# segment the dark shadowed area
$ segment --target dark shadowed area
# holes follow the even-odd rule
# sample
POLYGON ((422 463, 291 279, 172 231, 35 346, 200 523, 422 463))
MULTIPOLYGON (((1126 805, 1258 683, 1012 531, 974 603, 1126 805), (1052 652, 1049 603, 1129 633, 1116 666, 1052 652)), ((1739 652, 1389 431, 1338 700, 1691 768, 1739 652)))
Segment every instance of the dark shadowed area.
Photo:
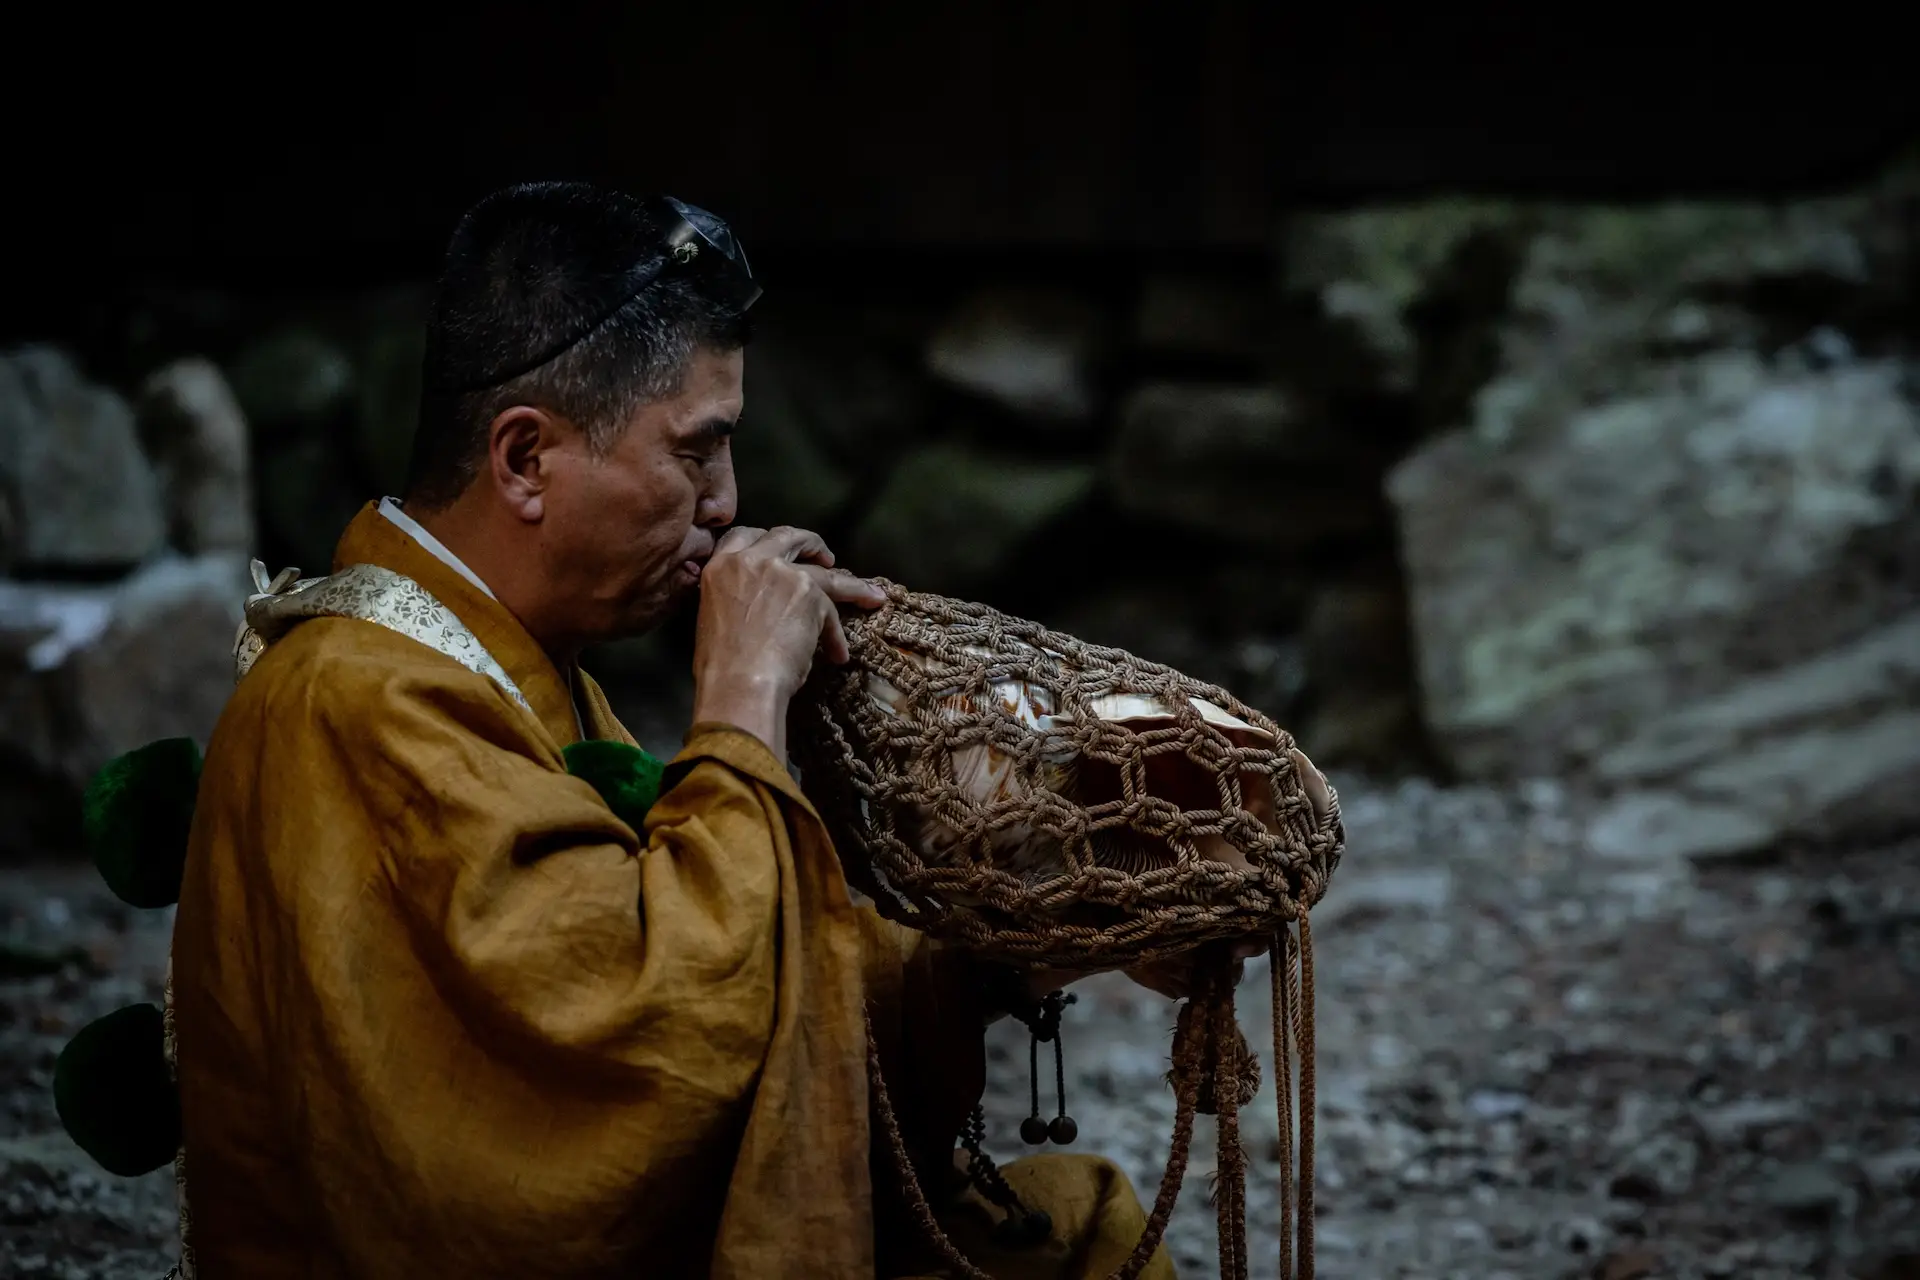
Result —
MULTIPOLYGON (((1920 1272, 1920 114, 1910 46, 1889 29, 1732 15, 1717 25, 1648 27, 1608 13, 1403 12, 1386 6, 825 5, 475 5, 433 22, 356 7, 242 18, 152 9, 110 19, 41 8, 10 19, 7 279, 0 324, 0 1276, 160 1277, 174 1242, 171 1178, 114 1179, 61 1133, 49 1092, 54 1055, 92 1017, 160 994, 171 917, 119 906, 78 851, 80 788, 107 759, 161 736, 206 736, 226 698, 249 557, 322 573, 345 520, 401 481, 418 393, 422 319, 439 253, 461 209, 501 183, 576 176, 692 200, 732 221, 764 286, 737 444, 743 523, 816 527, 853 569, 988 603, 1216 682, 1287 726, 1342 791, 1348 854, 1319 913, 1322 1276, 1912 1278, 1920 1272)), ((1169 1001, 1099 980, 1068 1011, 1064 1044, 1083 1148, 1113 1155, 1150 1195, 1167 1154, 1169 1001)), ((691 708, 689 619, 589 661, 642 742, 670 753, 691 708)), ((1274 1267, 1279 1137, 1271 1073, 1245 1124, 1256 1273, 1274 1267)), ((1028 1045, 995 1029, 989 1149, 1019 1155, 1028 1045)), ((1212 1169, 1196 1160, 1169 1239, 1184 1277, 1213 1274, 1212 1169)), ((1266 1043, 1265 974, 1251 965, 1241 1007, 1250 1042, 1266 1043)))

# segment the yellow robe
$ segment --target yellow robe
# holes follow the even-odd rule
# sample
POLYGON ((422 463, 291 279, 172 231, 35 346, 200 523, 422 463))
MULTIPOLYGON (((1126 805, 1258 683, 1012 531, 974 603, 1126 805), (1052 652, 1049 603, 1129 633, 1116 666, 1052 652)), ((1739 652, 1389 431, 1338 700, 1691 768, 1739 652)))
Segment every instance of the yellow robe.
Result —
MULTIPOLYGON (((505 610, 368 507, 345 532, 334 567, 373 562, 415 579, 460 617, 525 695, 531 714, 492 681, 393 631, 354 619, 314 618, 276 641, 239 685, 209 744, 174 937, 174 997, 191 1239, 201 1280, 235 1277, 862 1277, 938 1271, 902 1212, 891 1162, 871 1149, 862 1009, 870 998, 888 1075, 923 1182, 934 1192, 985 1075, 977 987, 958 958, 852 904, 825 831, 784 768, 755 737, 723 725, 694 726, 642 831, 633 831, 564 766, 560 749, 577 736, 568 681, 505 610)), ((1144 1214, 1110 1163, 1082 1157, 1018 1161, 1006 1172, 1029 1200, 1055 1214, 1056 1242, 1036 1254, 1001 1260, 979 1236, 979 1205, 947 1198, 941 1209, 979 1263, 1010 1277, 1103 1275, 1131 1250, 1144 1214)), ((587 734, 631 742, 592 680, 576 672, 587 734)), ((1147 1276, 1172 1276, 1162 1257, 1147 1276)))

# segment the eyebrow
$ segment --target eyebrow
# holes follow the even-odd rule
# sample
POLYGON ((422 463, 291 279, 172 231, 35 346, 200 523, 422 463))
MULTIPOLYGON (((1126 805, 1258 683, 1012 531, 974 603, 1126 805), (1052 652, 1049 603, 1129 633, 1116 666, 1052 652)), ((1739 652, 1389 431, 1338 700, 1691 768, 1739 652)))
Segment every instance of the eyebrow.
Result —
POLYGON ((702 445, 716 445, 734 434, 737 426, 734 420, 716 416, 705 420, 685 430, 680 436, 682 443, 702 445))

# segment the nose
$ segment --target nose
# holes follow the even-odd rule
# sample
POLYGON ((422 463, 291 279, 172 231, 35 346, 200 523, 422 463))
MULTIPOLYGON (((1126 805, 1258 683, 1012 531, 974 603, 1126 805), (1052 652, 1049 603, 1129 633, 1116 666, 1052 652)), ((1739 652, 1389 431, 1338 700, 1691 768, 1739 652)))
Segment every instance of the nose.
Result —
POLYGON ((723 451, 710 473, 710 483, 697 504, 695 524, 705 528, 720 528, 732 524, 736 517, 738 496, 731 449, 723 451))

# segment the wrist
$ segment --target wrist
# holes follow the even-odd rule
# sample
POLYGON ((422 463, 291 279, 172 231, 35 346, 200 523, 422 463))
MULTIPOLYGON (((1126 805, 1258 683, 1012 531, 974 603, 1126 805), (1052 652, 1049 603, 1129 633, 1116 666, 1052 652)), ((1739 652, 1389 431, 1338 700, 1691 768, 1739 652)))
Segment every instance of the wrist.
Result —
POLYGON ((708 722, 729 724, 753 735, 765 743, 777 758, 784 759, 786 710, 792 692, 772 676, 752 675, 726 678, 697 679, 692 719, 694 723, 708 722))

